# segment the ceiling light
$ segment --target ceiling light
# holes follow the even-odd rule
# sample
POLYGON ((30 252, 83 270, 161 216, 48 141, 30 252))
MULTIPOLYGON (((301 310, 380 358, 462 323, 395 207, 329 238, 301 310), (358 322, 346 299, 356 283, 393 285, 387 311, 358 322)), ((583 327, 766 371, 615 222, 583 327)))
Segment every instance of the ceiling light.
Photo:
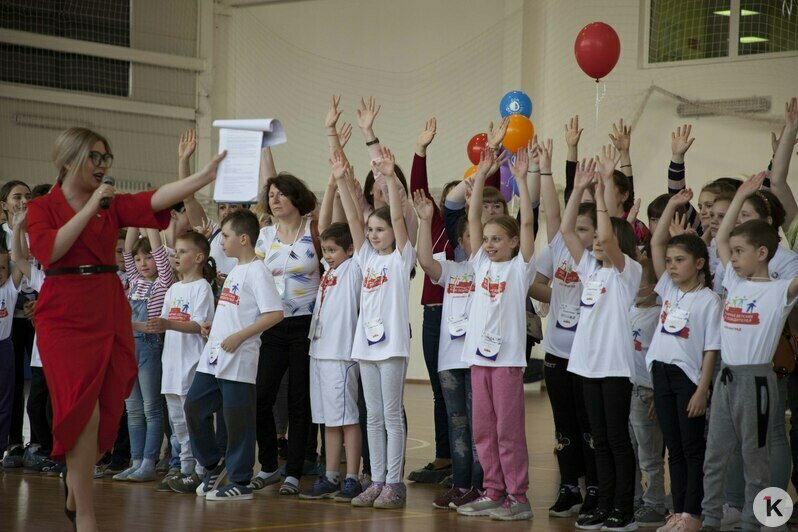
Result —
POLYGON ((744 44, 755 43, 768 42, 769 39, 763 37, 753 36, 744 36, 740 37, 739 41, 744 44))
MULTIPOLYGON (((761 14, 759 12, 745 9, 741 9, 740 16, 748 16, 761 14)), ((720 10, 718 11, 714 11, 714 14, 722 16, 731 16, 731 10, 720 10)))

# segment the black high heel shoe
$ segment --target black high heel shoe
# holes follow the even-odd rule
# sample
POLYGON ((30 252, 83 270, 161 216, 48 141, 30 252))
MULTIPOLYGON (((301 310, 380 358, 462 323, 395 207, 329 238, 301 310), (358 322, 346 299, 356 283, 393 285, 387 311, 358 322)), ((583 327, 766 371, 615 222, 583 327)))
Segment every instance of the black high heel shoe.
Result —
POLYGON ((65 494, 64 512, 68 519, 72 522, 74 531, 77 532, 76 521, 76 510, 70 510, 67 508, 68 492, 67 475, 67 471, 65 468, 63 475, 64 490, 65 494))

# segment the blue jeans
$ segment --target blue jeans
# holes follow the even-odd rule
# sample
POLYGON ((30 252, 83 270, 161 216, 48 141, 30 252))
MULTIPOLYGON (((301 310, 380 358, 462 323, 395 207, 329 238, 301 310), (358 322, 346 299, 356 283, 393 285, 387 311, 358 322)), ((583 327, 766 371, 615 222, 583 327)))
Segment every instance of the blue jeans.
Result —
POLYGON ((161 338, 157 335, 148 334, 135 337, 135 355, 138 366, 138 375, 130 395, 125 402, 128 415, 128 426, 131 449, 131 455, 134 460, 147 459, 158 460, 163 439, 161 384, 162 369, 161 362, 163 344, 161 338))
POLYGON ((197 372, 186 399, 185 408, 187 426, 194 456, 199 464, 207 470, 214 469, 224 457, 230 482, 240 485, 246 485, 250 482, 255 461, 256 433, 256 386, 252 384, 219 379, 212 375, 197 372), (222 409, 227 437, 227 445, 226 450, 218 445, 218 436, 214 427, 214 413, 222 409))
POLYGON ((434 306, 426 305, 423 312, 422 335, 422 346, 426 365, 432 388, 433 395, 435 438, 435 457, 447 459, 451 457, 448 430, 447 411, 438 374, 438 356, 440 331, 442 316, 442 305, 434 306))
POLYGON ((471 377, 469 369, 453 369, 441 371, 439 375, 442 391, 448 415, 448 432, 451 449, 453 480, 454 487, 466 489, 473 487, 482 490, 483 471, 478 459, 472 435, 472 400, 471 377))

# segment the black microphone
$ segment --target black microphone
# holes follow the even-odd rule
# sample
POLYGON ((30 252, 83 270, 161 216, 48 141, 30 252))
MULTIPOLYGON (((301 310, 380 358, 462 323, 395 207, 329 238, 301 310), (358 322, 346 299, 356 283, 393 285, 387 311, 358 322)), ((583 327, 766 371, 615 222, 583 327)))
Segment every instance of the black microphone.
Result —
MULTIPOLYGON (((109 209, 112 198, 108 197, 103 197, 100 202, 100 207, 103 209, 109 209)), ((114 178, 107 175, 103 177, 102 184, 106 184, 109 185, 114 186, 115 182, 114 178)))

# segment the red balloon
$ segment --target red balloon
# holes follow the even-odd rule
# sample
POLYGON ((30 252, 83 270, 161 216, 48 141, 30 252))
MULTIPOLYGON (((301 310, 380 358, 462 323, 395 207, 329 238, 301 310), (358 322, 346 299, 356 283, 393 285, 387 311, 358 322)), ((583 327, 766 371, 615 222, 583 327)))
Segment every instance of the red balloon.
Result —
POLYGON ((585 26, 578 34, 574 46, 574 51, 577 62, 581 69, 589 76, 597 81, 611 72, 617 63, 620 55, 620 41, 618 35, 612 27, 602 22, 594 22, 585 26))
POLYGON ((468 143, 467 148, 467 154, 470 161, 475 165, 479 163, 482 152, 484 151, 487 144, 487 134, 481 133, 472 137, 468 143))

